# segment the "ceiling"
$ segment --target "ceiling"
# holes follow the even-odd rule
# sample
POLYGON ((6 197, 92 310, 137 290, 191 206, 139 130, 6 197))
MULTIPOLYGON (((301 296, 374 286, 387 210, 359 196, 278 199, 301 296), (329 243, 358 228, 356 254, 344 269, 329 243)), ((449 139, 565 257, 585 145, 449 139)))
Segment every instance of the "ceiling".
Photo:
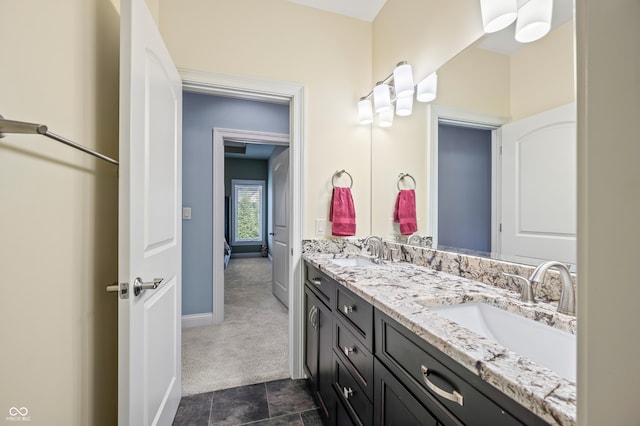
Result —
MULTIPOLYGON (((387 1, 385 0, 288 0, 291 2, 310 7, 348 16, 365 21, 372 22, 387 1)), ((507 55, 511 54, 527 45, 514 40, 515 23, 501 31, 486 35, 478 47, 488 50, 507 55)), ((552 30, 568 21, 573 17, 574 9, 574 0, 555 0, 552 16, 552 30)), ((518 7, 520 7, 530 0, 518 0, 518 7)))
POLYGON ((241 143, 235 143, 234 145, 244 144, 246 147, 246 151, 244 154, 234 153, 225 152, 224 157, 228 158, 251 159, 266 160, 270 158, 274 152, 276 146, 274 145, 259 143, 252 143, 249 141, 241 143))
POLYGON ((386 2, 386 0, 288 0, 291 2, 331 12, 370 22, 372 22, 386 2))

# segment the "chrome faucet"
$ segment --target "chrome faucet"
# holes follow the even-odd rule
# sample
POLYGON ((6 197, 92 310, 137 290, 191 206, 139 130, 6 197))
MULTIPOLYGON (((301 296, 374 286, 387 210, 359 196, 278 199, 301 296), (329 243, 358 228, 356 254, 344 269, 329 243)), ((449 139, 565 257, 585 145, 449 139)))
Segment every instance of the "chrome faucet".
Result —
POLYGON ((371 255, 378 258, 380 260, 384 260, 384 246, 381 238, 373 235, 366 237, 364 241, 364 245, 371 247, 371 255))
POLYGON ((410 236, 409 236, 407 240, 407 244, 411 245, 415 245, 422 246, 422 240, 421 236, 417 233, 415 233, 410 236))
POLYGON ((576 315, 576 299, 575 290, 568 266, 566 264, 556 261, 548 261, 538 265, 528 280, 532 283, 541 283, 547 271, 551 268, 557 269, 560 273, 562 280, 562 290, 557 311, 564 314, 572 315, 576 315))

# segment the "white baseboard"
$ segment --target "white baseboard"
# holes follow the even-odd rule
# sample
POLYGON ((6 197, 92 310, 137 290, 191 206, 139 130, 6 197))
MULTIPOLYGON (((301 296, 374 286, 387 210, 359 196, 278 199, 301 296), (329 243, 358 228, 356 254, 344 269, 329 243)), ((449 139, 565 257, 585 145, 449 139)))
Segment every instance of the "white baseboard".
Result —
POLYGON ((231 256, 232 260, 234 258, 249 258, 262 257, 262 256, 261 252, 256 252, 240 253, 232 252, 231 256))
POLYGON ((213 313, 202 313, 198 314, 184 315, 182 317, 182 328, 189 328, 202 326, 213 325, 213 313))

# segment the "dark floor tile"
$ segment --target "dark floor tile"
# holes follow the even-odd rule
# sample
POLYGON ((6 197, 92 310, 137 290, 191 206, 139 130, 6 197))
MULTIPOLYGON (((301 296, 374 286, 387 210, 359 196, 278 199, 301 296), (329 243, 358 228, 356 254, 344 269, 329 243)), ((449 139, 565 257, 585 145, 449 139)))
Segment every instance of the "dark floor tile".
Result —
POLYGON ((304 426, 323 426, 324 424, 323 418, 319 408, 313 410, 305 411, 300 413, 304 426))
POLYGON ((266 383, 267 389, 267 397, 272 418, 281 415, 295 413, 312 409, 317 407, 311 394, 308 385, 307 380, 303 379, 299 380, 284 379, 266 383))
POLYGON ((253 423, 246 426, 304 426, 301 417, 299 413, 295 413, 282 416, 276 417, 261 421, 253 423))
POLYGON ((238 425, 244 423, 252 422, 269 418, 269 411, 267 403, 265 383, 252 385, 222 390, 213 392, 213 399, 209 424, 218 426, 229 425, 238 425))
POLYGON ((173 422, 173 426, 199 426, 208 425, 212 402, 212 397, 213 393, 205 393, 196 395, 183 397, 180 402, 176 415, 173 422))

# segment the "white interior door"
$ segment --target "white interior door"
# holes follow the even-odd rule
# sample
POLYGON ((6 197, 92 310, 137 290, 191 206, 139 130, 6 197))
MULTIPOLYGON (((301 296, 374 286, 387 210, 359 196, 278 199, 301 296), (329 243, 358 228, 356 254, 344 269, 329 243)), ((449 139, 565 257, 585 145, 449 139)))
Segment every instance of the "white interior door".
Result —
POLYGON ((502 219, 501 252, 505 257, 530 263, 545 259, 551 259, 576 264, 577 194, 576 104, 572 103, 502 126, 502 219))
POLYGON ((284 305, 288 307, 289 295, 289 220, 289 150, 288 148, 275 157, 273 163, 273 188, 274 192, 273 197, 274 206, 273 211, 273 267, 272 292, 284 305))
POLYGON ((181 80, 151 16, 143 0, 122 0, 121 5, 120 125, 119 212, 119 281, 129 284, 128 298, 119 298, 119 349, 119 426, 168 425, 172 423, 181 395, 181 239, 180 212, 181 196, 181 143, 182 91, 181 80), (134 288, 136 277, 151 284, 155 279, 162 279, 156 289, 143 290, 136 295, 134 288))

